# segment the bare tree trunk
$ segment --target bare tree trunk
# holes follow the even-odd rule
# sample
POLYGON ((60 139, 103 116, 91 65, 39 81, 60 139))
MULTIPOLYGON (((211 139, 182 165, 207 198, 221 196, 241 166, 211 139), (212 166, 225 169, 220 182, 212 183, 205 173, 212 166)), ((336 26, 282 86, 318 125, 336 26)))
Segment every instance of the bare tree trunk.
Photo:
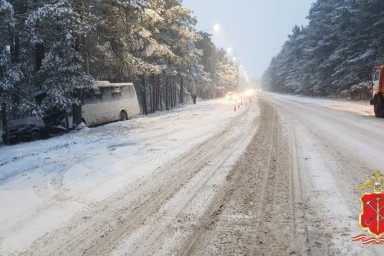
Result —
POLYGON ((173 92, 174 96, 174 100, 173 104, 175 108, 177 104, 177 90, 176 81, 177 83, 176 77, 174 77, 173 81, 173 85, 174 91, 173 89, 174 94, 173 92))
POLYGON ((152 75, 151 83, 152 87, 151 104, 152 113, 156 112, 156 75, 152 75))
MULTIPOLYGON (((5 69, 4 65, 0 65, 0 79, 1 81, 4 77, 5 73, 5 69)), ((0 45, 0 51, 3 52, 5 48, 5 46, 0 45)), ((2 92, 2 90, 0 90, 0 95, 2 92)))
MULTIPOLYGON (((20 43, 19 36, 17 32, 12 31, 11 33, 10 44, 9 43, 11 58, 11 62, 14 63, 19 63, 20 61, 20 43)), ((14 103, 20 103, 21 101, 20 90, 19 88, 15 88, 11 93, 11 102, 14 103)), ((15 113, 15 111, 9 111, 10 115, 11 116, 18 113, 15 113)))
POLYGON ((182 75, 180 78, 180 91, 179 104, 183 104, 184 102, 184 81, 182 75))
MULTIPOLYGON (((78 104, 74 104, 72 105, 73 119, 73 126, 76 127, 76 126, 81 124, 82 120, 82 94, 81 90, 74 90, 73 94, 74 100, 75 98, 78 102, 78 104)), ((78 52, 80 52, 80 37, 77 37, 75 43, 74 49, 78 52)))
POLYGON ((87 51, 85 54, 85 58, 86 72, 89 76, 90 73, 90 69, 89 58, 89 54, 87 51))
POLYGON ((160 106, 160 110, 163 111, 162 98, 163 97, 162 94, 161 81, 159 81, 159 100, 158 98, 160 106))
POLYGON ((79 100, 79 104, 74 104, 72 105, 73 119, 73 127, 75 127, 81 124, 82 122, 82 107, 81 96, 81 92, 80 90, 76 90, 73 92, 73 96, 74 98, 79 100))
POLYGON ((149 80, 149 84, 148 89, 149 87, 149 92, 148 94, 150 98, 149 100, 150 108, 150 113, 151 113, 155 112, 153 110, 153 96, 152 98, 153 94, 152 96, 153 86, 153 78, 152 76, 154 75, 150 75, 149 80))
POLYGON ((41 65, 42 65, 43 60, 45 56, 45 48, 43 44, 37 43, 35 46, 35 69, 36 71, 40 70, 41 65))
POLYGON ((17 33, 16 34, 12 33, 10 45, 11 61, 13 63, 18 63, 20 60, 20 42, 19 37, 17 33))
POLYGON ((160 90, 159 75, 156 75, 156 79, 155 83, 156 87, 155 98, 155 109, 156 111, 160 110, 159 104, 160 90))
POLYGON ((142 93, 143 109, 143 114, 146 115, 148 114, 147 106, 146 93, 145 80, 145 76, 143 73, 142 78, 142 93))
POLYGON ((163 84, 162 83, 162 78, 160 75, 158 78, 158 90, 159 94, 158 101, 159 107, 161 111, 163 110, 162 99, 163 96, 162 95, 163 84))
POLYGON ((174 106, 173 105, 173 76, 170 76, 169 79, 169 87, 171 99, 171 110, 174 106))
POLYGON ((155 75, 154 80, 154 108, 155 112, 158 111, 158 88, 157 79, 158 75, 155 75))
POLYGON ((166 76, 165 91, 165 104, 166 110, 169 110, 168 103, 168 83, 169 79, 168 78, 170 77, 166 76))

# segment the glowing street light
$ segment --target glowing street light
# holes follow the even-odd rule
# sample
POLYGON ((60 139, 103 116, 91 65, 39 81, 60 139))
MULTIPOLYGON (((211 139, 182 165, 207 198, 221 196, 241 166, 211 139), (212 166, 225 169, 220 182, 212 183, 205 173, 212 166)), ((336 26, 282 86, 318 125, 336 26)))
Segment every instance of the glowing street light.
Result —
POLYGON ((220 24, 215 24, 213 27, 206 29, 198 31, 196 32, 207 32, 211 31, 215 33, 219 33, 221 29, 220 24))
POLYGON ((215 32, 219 32, 220 30, 220 24, 215 24, 213 27, 213 31, 215 32))
POLYGON ((227 53, 230 54, 232 53, 232 48, 230 47, 227 48, 227 53))

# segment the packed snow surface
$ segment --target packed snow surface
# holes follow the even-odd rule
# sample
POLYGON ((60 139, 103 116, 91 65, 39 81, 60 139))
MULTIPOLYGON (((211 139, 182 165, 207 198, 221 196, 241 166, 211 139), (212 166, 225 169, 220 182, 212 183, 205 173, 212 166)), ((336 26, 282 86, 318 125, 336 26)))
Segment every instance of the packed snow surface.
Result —
POLYGON ((234 103, 224 100, 213 100, 192 104, 188 104, 170 111, 166 111, 121 122, 112 123, 94 128, 87 128, 61 136, 38 141, 9 146, 0 146, 0 252, 11 252, 23 250, 35 239, 61 226, 69 220, 78 212, 83 210, 88 206, 105 199, 134 182, 150 174, 159 167, 215 134, 224 127, 246 107, 234 111, 234 103))
MULTIPOLYGON (((275 121, 269 121, 273 128, 270 134, 261 131, 260 140, 266 144, 270 138, 277 146, 270 147, 272 162, 276 154, 275 148, 291 155, 279 162, 281 170, 290 169, 283 175, 290 175, 288 171, 298 172, 291 183, 293 191, 299 195, 289 201, 293 212, 300 208, 297 203, 303 204, 304 219, 296 212, 299 223, 291 222, 296 231, 308 234, 312 253, 324 252, 347 253, 345 245, 352 246, 355 252, 363 251, 356 243, 351 244, 350 236, 358 234, 359 230, 356 219, 359 213, 358 194, 354 189, 373 169, 384 165, 384 160, 380 160, 382 145, 373 134, 379 134, 383 127, 382 120, 374 118, 371 106, 367 103, 329 100, 263 93, 258 99, 244 100, 242 107, 232 101, 221 99, 188 104, 172 110, 92 128, 87 128, 50 139, 9 146, 0 145, 0 255, 34 251, 53 237, 56 241, 51 248, 60 247, 60 235, 70 236, 71 229, 77 228, 77 235, 83 234, 87 224, 94 223, 96 229, 98 220, 111 221, 107 214, 115 214, 119 218, 119 211, 126 206, 120 203, 142 206, 139 200, 143 200, 143 223, 137 226, 131 225, 107 237, 111 242, 105 252, 119 255, 136 248, 138 254, 147 253, 146 249, 159 245, 157 253, 167 255, 189 236, 201 217, 207 218, 206 211, 215 196, 226 183, 233 167, 237 164, 260 125, 260 112, 268 109, 275 121), (152 208, 144 202, 155 195, 157 187, 162 190, 157 212, 150 212, 152 208), (165 189, 173 174, 179 178, 173 187, 165 189), (83 221, 84 227, 71 226, 71 221, 83 221), (184 216, 179 223, 172 223, 175 216, 184 216), (86 222, 91 218, 90 213, 99 214, 94 221, 86 222), (196 170, 185 168, 184 164, 191 164, 196 170), (259 108, 259 101, 263 102, 264 109, 259 108), (185 171, 185 175, 177 173, 178 169, 185 171), (175 226, 173 234, 167 231, 175 226), (143 245, 142 237, 148 238, 143 245), (115 234, 120 241, 115 243, 115 234), (165 236, 160 245, 159 238, 165 236)), ((234 221, 257 221, 258 216, 238 214, 225 215, 218 223, 225 224, 229 217, 234 221)), ((266 166, 272 163, 260 155, 254 159, 255 165, 266 166)), ((248 152, 249 159, 253 158, 252 154, 265 154, 256 142, 255 153, 248 152)), ((94 238, 108 226, 101 225, 94 238)), ((241 203, 229 196, 228 200, 234 204, 241 203)), ((75 251, 78 241, 70 241, 75 251)), ((245 177, 241 182, 248 184, 251 180, 245 177)), ((220 234, 220 225, 212 233, 220 234)), ((237 184, 233 183, 231 189, 237 190, 237 184)), ((268 114, 264 114, 263 121, 268 120, 268 114)), ((91 245, 95 241, 83 240, 91 245)), ((233 210, 227 206, 226 213, 233 210)))

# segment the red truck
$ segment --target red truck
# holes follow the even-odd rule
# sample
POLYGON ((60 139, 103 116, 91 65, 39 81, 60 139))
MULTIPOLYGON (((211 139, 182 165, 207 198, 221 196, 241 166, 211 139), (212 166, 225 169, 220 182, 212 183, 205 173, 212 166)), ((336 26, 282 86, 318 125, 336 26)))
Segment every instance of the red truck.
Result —
POLYGON ((372 88, 372 94, 373 98, 370 101, 370 105, 374 105, 374 112, 376 117, 380 118, 384 118, 384 65, 383 65, 376 67, 376 71, 373 73, 372 78, 372 83, 373 81, 372 88))

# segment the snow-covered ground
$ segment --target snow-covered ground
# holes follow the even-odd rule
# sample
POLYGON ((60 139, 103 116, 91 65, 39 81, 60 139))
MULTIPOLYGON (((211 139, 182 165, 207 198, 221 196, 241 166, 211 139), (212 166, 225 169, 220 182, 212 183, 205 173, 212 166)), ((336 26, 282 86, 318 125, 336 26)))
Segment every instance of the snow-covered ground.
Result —
MULTIPOLYGON (((353 189, 370 174, 372 169, 384 166, 384 160, 379 159, 383 152, 384 142, 379 135, 384 127, 384 121, 374 117, 370 103, 339 101, 263 93, 251 102, 247 101, 235 112, 233 102, 222 99, 188 104, 176 109, 80 131, 49 139, 9 146, 0 146, 0 255, 24 253, 39 255, 39 251, 64 253, 70 250, 75 254, 111 253, 117 255, 135 251, 138 255, 152 252, 167 255, 197 229, 199 235, 199 220, 210 216, 206 212, 213 199, 230 178, 232 169, 245 151, 260 124, 259 99, 275 115, 270 133, 260 130, 260 141, 267 144, 269 140, 281 146, 271 147, 270 158, 278 157, 277 150, 291 154, 279 165, 282 170, 289 168, 286 161, 291 162, 291 169, 283 174, 296 173, 298 181, 292 182, 297 198, 292 198, 288 203, 302 203, 303 219, 298 218, 295 230, 308 237, 310 250, 315 255, 327 254, 346 255, 350 247, 354 253, 365 251, 356 243, 351 243, 350 237, 360 232, 357 223, 359 211, 359 193, 353 189), (108 245, 102 248, 96 245, 101 240, 108 245), (280 145, 281 141, 291 141, 291 145, 280 145)), ((261 155, 268 152, 261 145, 252 148, 259 156, 245 169, 251 169, 254 165, 271 164, 261 155)), ((283 185, 288 187, 284 180, 277 180, 276 194, 283 185)), ((259 223, 259 217, 249 213, 246 217, 259 223)), ((236 197, 227 200, 235 205, 238 201, 236 197)), ((251 181, 244 176, 242 183, 246 184, 251 181)), ((233 183, 231 189, 236 190, 237 183, 233 183)), ((200 241, 193 237, 192 244, 200 241)), ((268 115, 264 115, 264 121, 268 119, 268 115)))
POLYGON ((243 111, 244 107, 235 112, 233 103, 225 100, 212 100, 195 104, 185 105, 172 111, 163 112, 122 122, 117 122, 94 128, 86 128, 80 131, 49 139, 9 146, 0 146, 0 254, 21 251, 31 244, 33 240, 63 225, 77 213, 89 206, 107 198, 115 193, 154 171, 161 166, 214 135, 243 111))
POLYGON ((361 212, 360 197, 364 192, 373 192, 368 190, 357 190, 358 186, 365 181, 378 169, 384 172, 384 139, 381 135, 384 129, 384 120, 375 117, 369 102, 353 102, 270 94, 270 101, 279 113, 283 121, 289 124, 291 131, 293 157, 297 158, 295 165, 299 172, 300 194, 298 198, 305 213, 301 225, 309 242, 308 246, 312 255, 381 255, 384 245, 368 246, 364 245, 360 242, 352 242, 352 236, 366 233, 359 227, 359 216, 361 212))
POLYGON ((374 116, 373 107, 369 103, 369 101, 358 101, 336 100, 324 98, 316 98, 300 96, 289 95, 285 95, 269 93, 264 93, 272 98, 275 98, 285 100, 317 106, 331 108, 337 110, 347 111, 350 112, 366 116, 374 116))

